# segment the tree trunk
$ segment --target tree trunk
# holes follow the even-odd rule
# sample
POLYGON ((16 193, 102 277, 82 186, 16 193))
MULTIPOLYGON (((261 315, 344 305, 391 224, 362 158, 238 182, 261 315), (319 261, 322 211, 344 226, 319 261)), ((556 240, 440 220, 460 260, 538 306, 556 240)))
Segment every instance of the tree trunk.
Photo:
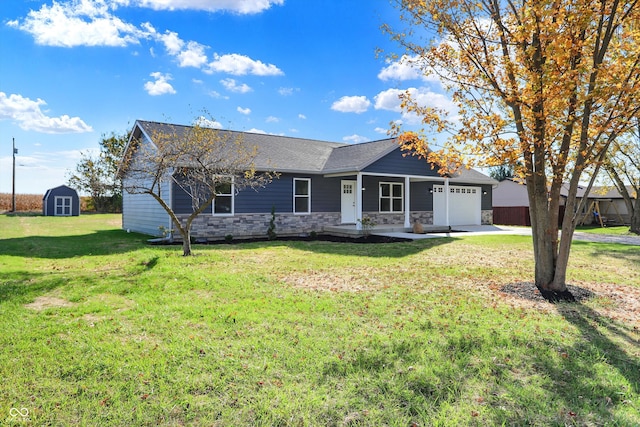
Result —
POLYGON ((640 192, 636 191, 636 197, 634 205, 632 212, 630 212, 631 216, 630 232, 640 235, 640 192))
POLYGON ((554 240, 557 239, 557 230, 554 236, 554 227, 550 226, 548 215, 548 211, 546 210, 546 206, 536 206, 530 210, 532 229, 535 269, 535 285, 540 291, 549 290, 554 282, 555 266, 555 249, 554 240))
POLYGON ((183 242, 183 256, 192 256, 191 247, 190 230, 186 229, 185 228, 185 232, 182 234, 183 242))

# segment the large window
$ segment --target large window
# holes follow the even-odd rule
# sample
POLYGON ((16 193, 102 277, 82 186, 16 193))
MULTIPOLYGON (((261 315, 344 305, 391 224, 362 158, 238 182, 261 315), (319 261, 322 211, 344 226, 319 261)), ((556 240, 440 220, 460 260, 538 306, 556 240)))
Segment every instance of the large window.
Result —
POLYGON ((403 183, 391 183, 381 182, 379 189, 379 200, 380 212, 403 212, 403 183))
POLYGON ((297 214, 305 214, 310 213, 311 209, 311 180, 306 178, 294 178, 294 201, 293 199, 294 213, 297 214))
POLYGON ((216 186, 216 196, 213 202, 213 215, 232 215, 234 211, 233 201, 233 183, 221 183, 216 186))

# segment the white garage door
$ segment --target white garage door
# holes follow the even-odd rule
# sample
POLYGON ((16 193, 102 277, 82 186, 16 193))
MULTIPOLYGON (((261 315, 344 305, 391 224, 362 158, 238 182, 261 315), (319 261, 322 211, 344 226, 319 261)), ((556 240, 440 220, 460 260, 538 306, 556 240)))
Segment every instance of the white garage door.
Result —
MULTIPOLYGON (((449 186, 449 225, 481 225, 481 187, 449 186)), ((446 205, 445 194, 443 185, 434 185, 433 190, 434 218, 434 225, 446 225, 446 205)))

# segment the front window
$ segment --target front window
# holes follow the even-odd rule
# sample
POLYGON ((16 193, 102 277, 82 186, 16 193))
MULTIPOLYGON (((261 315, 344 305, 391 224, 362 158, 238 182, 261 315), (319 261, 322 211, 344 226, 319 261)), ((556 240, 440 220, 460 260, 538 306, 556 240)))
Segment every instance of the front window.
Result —
POLYGON ((379 200, 380 212, 403 212, 403 183, 380 183, 379 192, 379 200))
POLYGON ((294 178, 294 198, 293 202, 294 208, 294 213, 299 214, 303 214, 310 213, 311 202, 310 197, 311 197, 310 193, 311 181, 310 179, 306 179, 294 178))
POLYGON ((216 196, 213 202, 213 215, 233 215, 233 183, 221 183, 216 186, 216 196))

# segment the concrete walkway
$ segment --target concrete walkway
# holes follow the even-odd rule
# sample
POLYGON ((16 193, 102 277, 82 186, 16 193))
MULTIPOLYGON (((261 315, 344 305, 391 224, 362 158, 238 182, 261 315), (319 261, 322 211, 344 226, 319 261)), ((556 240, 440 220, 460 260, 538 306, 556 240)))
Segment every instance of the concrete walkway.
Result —
MULTIPOLYGON (((386 232, 376 233, 374 229, 372 234, 390 237, 395 237, 415 240, 433 238, 453 237, 475 235, 531 235, 531 228, 527 227, 519 227, 488 225, 481 225, 479 226, 455 226, 453 232, 434 233, 418 234, 403 232, 386 232)), ((640 246, 640 236, 634 236, 606 235, 578 232, 574 232, 574 240, 605 243, 616 243, 640 246)))

